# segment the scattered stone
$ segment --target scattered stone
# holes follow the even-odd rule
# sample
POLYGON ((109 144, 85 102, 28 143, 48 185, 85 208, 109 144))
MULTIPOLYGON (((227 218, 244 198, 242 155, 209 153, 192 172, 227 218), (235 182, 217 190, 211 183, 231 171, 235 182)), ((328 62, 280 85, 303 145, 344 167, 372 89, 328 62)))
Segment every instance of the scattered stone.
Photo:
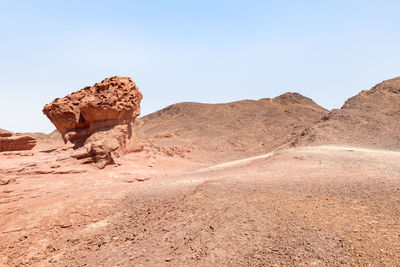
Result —
POLYGON ((51 253, 56 251, 56 249, 53 245, 49 244, 51 245, 48 245, 46 249, 47 249, 47 251, 51 253))
POLYGON ((20 237, 19 240, 20 241, 22 241, 28 238, 28 236, 26 235, 24 235, 20 237))

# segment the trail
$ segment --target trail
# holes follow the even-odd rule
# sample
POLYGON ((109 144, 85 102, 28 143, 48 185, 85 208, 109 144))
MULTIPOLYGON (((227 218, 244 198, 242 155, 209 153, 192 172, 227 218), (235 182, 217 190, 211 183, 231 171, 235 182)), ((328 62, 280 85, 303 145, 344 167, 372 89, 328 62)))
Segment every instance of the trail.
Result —
POLYGON ((313 148, 316 148, 332 150, 339 150, 352 151, 365 153, 378 154, 395 155, 400 156, 400 151, 385 150, 375 149, 360 148, 350 147, 332 146, 318 146, 313 148))
MULTIPOLYGON (((314 146, 312 147, 303 147, 298 149, 310 149, 315 150, 313 149, 335 150, 353 152, 359 152, 363 153, 376 154, 393 155, 400 156, 400 151, 383 150, 362 148, 339 146, 314 146)), ((267 158, 273 156, 276 151, 256 156, 246 158, 238 160, 230 161, 218 164, 197 170, 194 172, 198 172, 210 170, 222 168, 229 167, 249 162, 254 160, 267 158)))
POLYGON ((227 167, 229 167, 240 164, 259 159, 262 159, 270 157, 275 154, 275 152, 272 152, 264 154, 257 156, 251 157, 238 160, 231 161, 215 165, 197 170, 196 172, 210 170, 227 167))

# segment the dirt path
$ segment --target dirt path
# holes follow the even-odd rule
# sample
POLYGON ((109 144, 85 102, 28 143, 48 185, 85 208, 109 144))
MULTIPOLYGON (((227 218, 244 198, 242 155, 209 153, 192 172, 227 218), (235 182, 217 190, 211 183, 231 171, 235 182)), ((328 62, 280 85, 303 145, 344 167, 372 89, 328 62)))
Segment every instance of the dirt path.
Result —
MULTIPOLYGON (((400 156, 400 152, 396 151, 384 150, 369 149, 363 148, 350 147, 334 146, 316 146, 314 147, 309 147, 306 149, 313 149, 317 150, 321 149, 328 150, 351 151, 353 151, 365 153, 382 154, 400 156)), ((272 152, 256 156, 245 158, 238 160, 230 161, 219 164, 218 164, 197 170, 197 172, 199 172, 216 169, 229 167, 241 164, 260 159, 264 159, 270 157, 274 155, 276 151, 275 151, 273 152, 272 152)))
MULTIPOLYGON (((333 150, 340 150, 353 151, 367 153, 379 154, 394 155, 400 156, 400 152, 399 151, 385 150, 370 149, 364 148, 351 147, 333 146, 319 146, 314 148, 333 150)), ((314 147, 310 147, 308 148, 312 148, 314 147)))
POLYGON ((273 153, 275 152, 270 152, 272 153, 268 153, 257 156, 232 161, 226 162, 208 167, 197 170, 196 172, 206 171, 215 169, 229 167, 245 163, 249 162, 254 160, 267 158, 275 154, 273 153))

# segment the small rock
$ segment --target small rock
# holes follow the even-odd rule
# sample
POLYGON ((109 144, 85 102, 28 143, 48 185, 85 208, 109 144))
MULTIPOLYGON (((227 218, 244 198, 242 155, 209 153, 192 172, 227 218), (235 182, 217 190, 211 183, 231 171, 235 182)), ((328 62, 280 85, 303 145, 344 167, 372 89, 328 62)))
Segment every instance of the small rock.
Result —
POLYGON ((136 178, 136 180, 141 182, 144 181, 148 180, 151 178, 139 177, 141 178, 136 178))
POLYGON ((28 238, 28 236, 26 235, 24 235, 20 237, 19 240, 20 241, 22 241, 28 238))
POLYGON ((58 168, 62 165, 57 164, 53 164, 49 167, 54 168, 58 168))
POLYGON ((56 248, 54 246, 50 245, 47 246, 47 251, 50 252, 55 252, 56 250, 56 248))
POLYGON ((0 177, 0 185, 6 185, 10 183, 11 181, 11 179, 1 179, 0 177))
POLYGON ((72 226, 72 224, 62 224, 58 226, 61 228, 68 228, 72 226))

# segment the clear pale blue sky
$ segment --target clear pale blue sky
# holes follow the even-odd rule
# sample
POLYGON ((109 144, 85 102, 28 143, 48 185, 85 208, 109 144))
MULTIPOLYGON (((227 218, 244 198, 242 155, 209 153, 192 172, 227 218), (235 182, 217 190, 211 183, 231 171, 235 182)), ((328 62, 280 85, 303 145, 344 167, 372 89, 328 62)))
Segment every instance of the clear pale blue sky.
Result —
POLYGON ((276 96, 287 91, 296 91, 315 100, 319 104, 329 109, 340 107, 347 98, 384 80, 400 75, 400 1, 337 0, 311 1, 217 1, 83 1, 29 1, 0 1, 0 128, 16 131, 34 131, 51 132, 54 128, 41 111, 44 105, 52 100, 113 75, 131 76, 144 94, 142 105, 142 114, 147 114, 177 102, 194 101, 211 103, 226 102, 243 99, 256 99, 276 96))

